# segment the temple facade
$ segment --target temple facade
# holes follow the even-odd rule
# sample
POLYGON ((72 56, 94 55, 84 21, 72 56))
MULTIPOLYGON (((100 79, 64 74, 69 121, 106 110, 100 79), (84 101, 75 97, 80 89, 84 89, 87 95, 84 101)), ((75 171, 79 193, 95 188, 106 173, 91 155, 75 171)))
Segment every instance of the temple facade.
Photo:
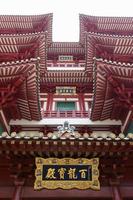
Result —
POLYGON ((79 16, 80 26, 80 35, 79 42, 53 42, 52 37, 52 27, 53 13, 41 15, 25 16, 0 15, 0 20, 0 199, 5 200, 31 200, 46 199, 53 200, 62 199, 66 200, 74 199, 125 200, 133 199, 133 175, 132 171, 133 167, 133 18, 127 17, 98 17, 80 14, 79 16), (44 189, 39 191, 34 191, 35 171, 35 157, 50 158, 99 158, 99 175, 100 191, 74 189, 68 190, 57 189, 53 190, 44 189))

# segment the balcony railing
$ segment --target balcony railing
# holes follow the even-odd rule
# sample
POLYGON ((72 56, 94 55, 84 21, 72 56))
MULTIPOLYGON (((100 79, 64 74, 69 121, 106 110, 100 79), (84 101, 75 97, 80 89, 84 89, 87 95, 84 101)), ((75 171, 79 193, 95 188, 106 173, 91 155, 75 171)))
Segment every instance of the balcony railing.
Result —
POLYGON ((50 67, 59 67, 57 68, 62 67, 66 67, 64 68, 71 67, 85 67, 85 63, 73 64, 75 63, 59 63, 55 64, 51 63, 48 63, 47 65, 48 69, 50 67))
POLYGON ((42 111, 42 115, 45 119, 45 117, 48 118, 89 118, 90 114, 89 116, 89 111, 42 111))

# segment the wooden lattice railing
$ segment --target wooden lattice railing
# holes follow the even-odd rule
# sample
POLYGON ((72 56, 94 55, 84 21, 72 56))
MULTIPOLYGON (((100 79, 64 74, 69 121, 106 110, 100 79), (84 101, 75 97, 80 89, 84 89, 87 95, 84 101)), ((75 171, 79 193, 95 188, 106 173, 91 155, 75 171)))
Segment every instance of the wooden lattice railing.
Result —
POLYGON ((89 115, 89 111, 42 111, 42 115, 45 119, 45 117, 50 118, 87 118, 91 115, 89 115))

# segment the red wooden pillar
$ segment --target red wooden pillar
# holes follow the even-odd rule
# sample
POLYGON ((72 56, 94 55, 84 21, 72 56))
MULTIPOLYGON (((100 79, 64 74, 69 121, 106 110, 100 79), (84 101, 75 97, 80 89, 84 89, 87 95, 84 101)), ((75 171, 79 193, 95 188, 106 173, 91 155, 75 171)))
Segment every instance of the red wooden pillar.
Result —
POLYGON ((112 185, 112 188, 113 200, 122 200, 122 198, 120 192, 119 187, 114 185, 113 187, 112 185))
POLYGON ((83 113, 85 110, 85 105, 84 98, 84 94, 80 93, 82 94, 79 94, 79 104, 81 115, 81 117, 83 117, 83 113))
POLYGON ((113 200, 122 200, 122 198, 119 187, 119 181, 117 180, 110 180, 110 185, 112 190, 112 194, 113 200))
POLYGON ((24 181, 19 182, 21 181, 15 181, 15 188, 14 193, 12 199, 13 200, 20 200, 21 198, 22 189, 24 184, 24 181))
POLYGON ((47 104, 46 111, 52 111, 53 97, 53 93, 49 93, 47 100, 47 104))

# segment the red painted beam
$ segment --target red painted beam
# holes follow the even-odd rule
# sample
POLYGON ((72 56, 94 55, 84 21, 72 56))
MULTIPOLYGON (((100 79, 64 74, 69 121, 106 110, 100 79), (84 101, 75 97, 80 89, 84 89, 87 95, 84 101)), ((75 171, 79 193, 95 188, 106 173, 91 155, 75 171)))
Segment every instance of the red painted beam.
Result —
POLYGON ((122 200, 121 194, 118 186, 112 186, 112 188, 113 200, 122 200))
POLYGON ((17 185, 16 187, 15 185, 15 190, 13 195, 12 200, 20 200, 21 199, 22 187, 21 185, 17 185))
MULTIPOLYGON (((101 187, 100 191, 86 190, 78 190, 74 189, 70 190, 63 190, 59 189, 55 190, 50 190, 44 189, 39 191, 35 191, 33 187, 24 186, 23 189, 21 196, 21 198, 27 198, 31 199, 36 198, 40 198, 44 199, 44 196, 46 199, 51 198, 88 198, 92 199, 93 198, 112 198, 112 194, 111 187, 101 187)), ((13 197, 14 187, 5 186, 1 186, 3 187, 0 187, 0 198, 3 200, 5 199, 3 198, 9 198, 13 197)), ((121 192, 121 196, 124 198, 129 198, 133 199, 133 191, 132 186, 126 186, 124 187, 120 187, 121 192)))

